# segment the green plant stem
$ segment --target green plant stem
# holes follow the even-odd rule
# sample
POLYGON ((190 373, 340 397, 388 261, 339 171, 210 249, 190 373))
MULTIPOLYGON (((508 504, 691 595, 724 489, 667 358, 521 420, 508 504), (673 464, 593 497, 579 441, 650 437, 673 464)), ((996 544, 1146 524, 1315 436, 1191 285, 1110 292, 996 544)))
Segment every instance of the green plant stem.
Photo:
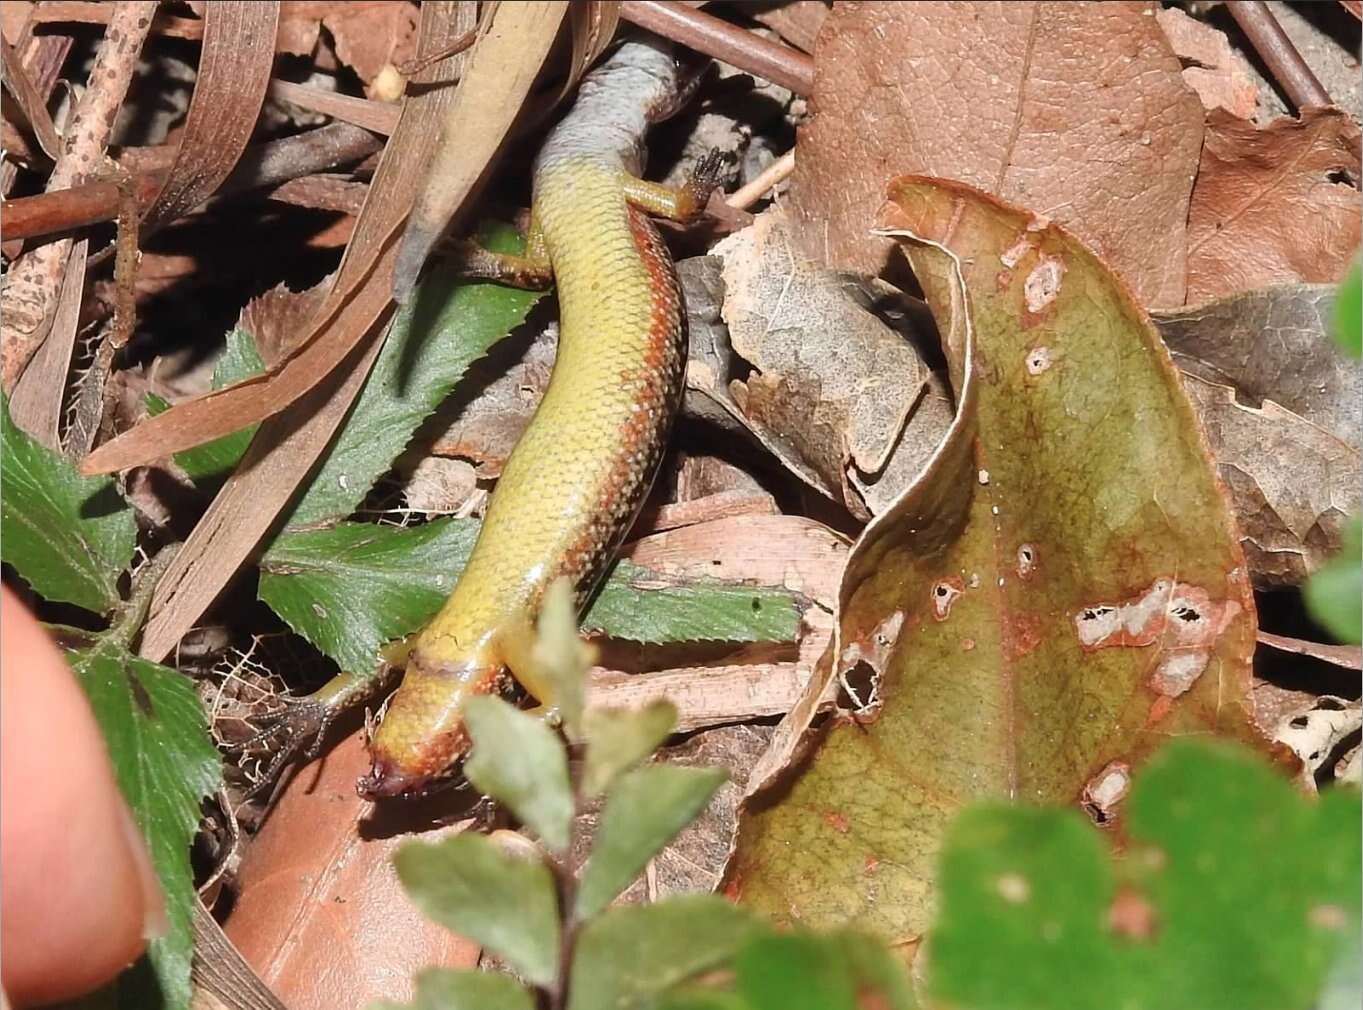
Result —
POLYGON ((112 640, 117 642, 130 651, 133 643, 145 622, 156 587, 181 547, 178 543, 166 546, 144 564, 134 575, 128 599, 119 607, 107 635, 112 640))

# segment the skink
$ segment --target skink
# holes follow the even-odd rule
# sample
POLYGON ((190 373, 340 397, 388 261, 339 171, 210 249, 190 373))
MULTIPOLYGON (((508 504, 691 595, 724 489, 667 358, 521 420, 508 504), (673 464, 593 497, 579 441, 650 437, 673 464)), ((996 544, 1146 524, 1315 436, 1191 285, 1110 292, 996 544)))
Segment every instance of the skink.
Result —
MULTIPOLYGON (((628 41, 583 81, 574 105, 548 137, 534 165, 531 222, 525 257, 483 256, 480 271, 517 283, 555 282, 560 310, 560 335, 554 368, 543 401, 503 469, 466 568, 441 612, 412 641, 404 677, 371 741, 372 771, 357 784, 362 795, 381 797, 420 792, 450 769, 468 747, 461 713, 470 696, 495 690, 507 670, 542 702, 551 703, 525 661, 529 634, 548 584, 562 575, 572 581, 580 604, 591 594, 639 509, 653 480, 681 397, 686 348, 681 292, 671 259, 648 213, 686 221, 702 210, 717 167, 712 158, 681 191, 641 181, 646 127, 675 109, 681 89, 677 67, 661 42, 628 41)), ((348 701, 359 679, 344 677, 312 698, 330 704, 348 701)))

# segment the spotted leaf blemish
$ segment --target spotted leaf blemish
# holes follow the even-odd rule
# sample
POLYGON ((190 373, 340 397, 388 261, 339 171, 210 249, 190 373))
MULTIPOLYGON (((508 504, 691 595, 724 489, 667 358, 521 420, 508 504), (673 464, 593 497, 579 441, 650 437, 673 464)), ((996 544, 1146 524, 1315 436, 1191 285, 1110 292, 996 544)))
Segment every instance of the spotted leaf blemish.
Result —
POLYGON ((1081 799, 1082 804, 1096 822, 1100 824, 1106 823, 1112 818, 1115 807, 1126 795, 1130 787, 1130 766, 1123 762, 1115 761, 1110 763, 1084 786, 1081 799))
POLYGON ((1024 235, 1012 246, 1000 255, 1000 259, 1004 266, 1011 271, 1026 254, 1034 248, 1028 238, 1024 235))
POLYGON ((1049 348, 1045 346, 1039 346, 1029 351, 1025 359, 1026 368, 1029 374, 1035 376, 1047 371, 1051 364, 1051 357, 1049 348))
POLYGON ((1016 570, 1018 575, 1024 579, 1028 577, 1035 567, 1036 561, 1036 549, 1031 543, 1024 543, 1018 547, 1016 570))
POLYGON ((1166 698, 1175 698, 1187 692, 1206 669, 1216 640, 1242 608, 1234 600, 1212 601, 1207 591, 1199 587, 1161 577, 1137 597, 1113 604, 1100 604, 1082 609, 1073 617, 1077 636, 1086 651, 1110 647, 1143 647, 1159 643, 1165 651, 1150 678, 1150 687, 1166 698))
POLYGON ((1063 262, 1058 258, 1045 257, 1031 271, 1024 282, 1023 293, 1027 310, 1031 313, 1037 313, 1053 302, 1057 296, 1060 289, 1061 280, 1066 268, 1063 262))
POLYGON ((932 607, 935 619, 940 622, 946 620, 955 601, 963 593, 963 585, 960 579, 956 578, 937 580, 930 589, 932 607))

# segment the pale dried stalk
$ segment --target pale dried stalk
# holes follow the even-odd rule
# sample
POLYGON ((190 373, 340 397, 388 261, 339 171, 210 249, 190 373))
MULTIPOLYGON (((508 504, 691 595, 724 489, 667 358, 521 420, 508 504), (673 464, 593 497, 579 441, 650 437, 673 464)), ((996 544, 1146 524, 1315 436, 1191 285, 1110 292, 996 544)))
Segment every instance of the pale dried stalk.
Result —
MULTIPOLYGON (((158 0, 120 0, 114 7, 104 39, 89 76, 89 83, 64 134, 61 154, 45 187, 48 192, 68 188, 96 174, 102 167, 114 120, 123 102, 145 37, 151 26, 158 0)), ((72 242, 69 238, 43 245, 22 256, 11 271, 5 289, 0 294, 0 383, 7 395, 49 331, 72 242)))

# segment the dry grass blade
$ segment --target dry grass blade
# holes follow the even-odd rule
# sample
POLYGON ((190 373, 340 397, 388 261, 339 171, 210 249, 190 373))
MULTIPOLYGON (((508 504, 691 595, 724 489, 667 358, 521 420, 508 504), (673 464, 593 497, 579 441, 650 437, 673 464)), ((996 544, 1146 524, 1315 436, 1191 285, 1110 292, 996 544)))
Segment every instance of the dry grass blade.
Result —
POLYGON ((74 243, 66 266, 63 284, 48 337, 18 381, 9 405, 11 418, 16 425, 50 449, 59 450, 63 394, 68 382, 68 374, 77 332, 86 271, 88 241, 83 239, 74 243))
POLYGON ((246 147, 264 100, 272 65, 279 15, 278 2, 239 4, 209 4, 204 11, 203 41, 196 83, 176 157, 157 197, 143 215, 144 229, 148 232, 188 212, 213 193, 231 172, 246 147))
POLYGON ((402 239, 394 279, 394 295, 400 303, 410 295, 429 251, 451 223, 469 193, 478 184, 504 142, 556 38, 569 5, 557 0, 551 3, 499 5, 485 20, 484 31, 469 54, 469 66, 446 120, 441 124, 439 142, 402 239))
POLYGON ((323 114, 386 136, 391 135, 397 124, 401 110, 397 104, 389 103, 326 91, 322 89, 280 80, 270 81, 269 91, 270 97, 290 103, 306 110, 323 114))
MULTIPOLYGON (((64 35, 33 35, 34 19, 30 17, 13 44, 20 63, 38 93, 45 101, 55 83, 72 44, 72 38, 64 35)), ((7 195, 18 171, 18 165, 6 158, 0 165, 0 192, 7 195)))
MULTIPOLYGON (((171 651, 260 541, 327 444, 362 385, 380 345, 376 323, 389 311, 395 233, 410 210, 441 119, 456 93, 447 87, 428 87, 405 101, 401 120, 384 153, 353 236, 332 287, 305 334, 313 335, 309 345, 338 348, 342 369, 329 368, 319 376, 299 376, 297 401, 260 428, 244 461, 214 501, 157 587, 140 654, 160 659, 171 651)), ((423 51, 443 46, 473 25, 473 4, 446 1, 423 5, 421 34, 423 51)), ((461 56, 429 67, 420 82, 435 85, 455 79, 461 56)), ((151 458, 171 451, 152 439, 139 450, 151 458)), ((207 397, 168 411, 153 422, 205 403, 207 397)), ((116 447, 122 438, 103 447, 116 447)), ((149 426, 144 424, 123 438, 149 426)))
MULTIPOLYGON (((156 0, 125 0, 113 6, 108 30, 90 73, 91 86, 86 89, 67 128, 62 152, 46 185, 48 191, 64 189, 100 170, 115 117, 124 98, 157 5, 156 0)), ((72 241, 68 238, 44 245, 24 255, 12 269, 0 298, 0 384, 6 393, 12 392, 16 381, 49 331, 72 241)))
POLYGON ((60 139, 42 96, 28 75, 19 56, 6 40, 0 39, 0 52, 3 56, 4 84, 14 97, 21 112, 43 150, 54 161, 60 153, 60 139))

